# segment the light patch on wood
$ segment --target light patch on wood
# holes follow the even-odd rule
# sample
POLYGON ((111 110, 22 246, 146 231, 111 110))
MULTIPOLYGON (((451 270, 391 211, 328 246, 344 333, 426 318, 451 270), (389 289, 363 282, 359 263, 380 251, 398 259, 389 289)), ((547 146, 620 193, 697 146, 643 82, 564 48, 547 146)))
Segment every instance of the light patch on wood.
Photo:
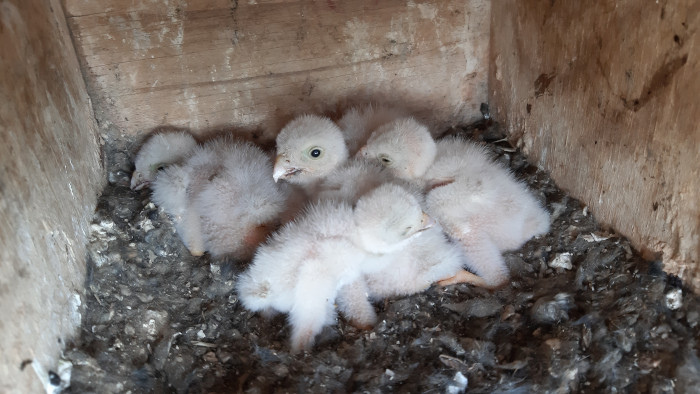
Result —
POLYGON ((372 48, 369 39, 369 25, 357 19, 356 17, 351 20, 346 22, 344 32, 346 39, 346 44, 349 47, 351 55, 350 62, 356 62, 368 59, 376 55, 368 51, 372 48))
POLYGON ((454 0, 417 2, 404 0, 340 2, 231 2, 227 0, 187 1, 162 0, 153 2, 125 0, 99 1, 65 0, 68 19, 80 57, 98 119, 108 134, 139 136, 155 127, 166 124, 196 128, 195 133, 223 127, 262 131, 260 138, 270 140, 292 116, 304 112, 324 113, 337 116, 339 111, 352 104, 372 101, 404 106, 436 129, 480 118, 479 105, 486 100, 488 44, 490 3, 484 0, 466 2, 454 0))
POLYGON ((492 109, 496 118, 506 122, 513 139, 542 167, 550 171, 560 186, 589 205, 597 219, 621 232, 650 258, 662 259, 666 270, 681 277, 692 288, 700 290, 700 170, 697 164, 700 160, 700 103, 697 99, 700 83, 697 77, 698 59, 693 49, 699 45, 695 32, 700 26, 700 8, 691 0, 677 1, 672 7, 664 3, 640 3, 632 0, 599 2, 595 8, 573 2, 499 1, 493 3, 491 49, 492 68, 490 75, 492 109))
POLYGON ((417 4, 412 1, 408 1, 408 8, 417 7, 420 12, 421 18, 425 19, 434 20, 438 13, 437 7, 433 4, 425 3, 419 3, 417 4))

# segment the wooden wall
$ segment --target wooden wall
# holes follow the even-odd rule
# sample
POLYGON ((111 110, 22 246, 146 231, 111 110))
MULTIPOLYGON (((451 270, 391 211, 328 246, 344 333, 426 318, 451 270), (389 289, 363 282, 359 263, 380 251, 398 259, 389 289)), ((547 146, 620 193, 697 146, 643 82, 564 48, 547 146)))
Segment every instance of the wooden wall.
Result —
POLYGON ((99 121, 104 130, 129 138, 141 135, 157 126, 170 125, 190 127, 198 131, 228 127, 261 131, 268 140, 293 116, 302 112, 333 113, 352 102, 382 101, 401 104, 413 110, 437 127, 463 122, 479 116, 479 105, 487 97, 488 44, 490 3, 485 0, 414 1, 396 0, 327 1, 146 0, 63 0, 70 25, 99 121))
POLYGON ((700 290, 700 130, 700 87, 697 31, 700 26, 700 4, 691 0, 644 2, 629 0, 587 2, 493 1, 363 1, 103 0, 7 0, 0 2, 0 151, 0 306, 4 318, 0 322, 0 392, 37 392, 42 390, 31 360, 46 369, 55 368, 58 351, 79 322, 84 271, 84 246, 97 194, 104 182, 97 122, 104 138, 136 139, 152 128, 166 124, 191 127, 198 131, 225 126, 260 131, 268 139, 293 115, 303 111, 335 113, 350 103, 373 100, 405 105, 439 128, 477 118, 479 103, 490 100, 495 117, 508 126, 513 139, 556 178, 561 186, 588 203, 597 217, 629 237, 650 256, 662 257, 666 268, 700 290), (96 113, 94 117, 66 25, 67 17, 96 113))
POLYGON ((662 258, 667 271, 678 275, 691 287, 700 291, 700 90, 699 53, 700 3, 693 0, 664 1, 606 0, 596 2, 495 0, 492 5, 489 96, 496 118, 507 124, 512 137, 543 167, 551 172, 559 185, 587 203, 597 218, 627 236, 650 257, 662 258))
POLYGON ((46 392, 39 381, 48 379, 48 369, 56 370, 58 357, 67 339, 75 333, 79 325, 83 302, 82 296, 85 277, 85 245, 98 191, 102 188, 102 166, 97 128, 60 2, 44 0, 0 1, 0 210, 0 367, 0 393, 31 393, 46 392))

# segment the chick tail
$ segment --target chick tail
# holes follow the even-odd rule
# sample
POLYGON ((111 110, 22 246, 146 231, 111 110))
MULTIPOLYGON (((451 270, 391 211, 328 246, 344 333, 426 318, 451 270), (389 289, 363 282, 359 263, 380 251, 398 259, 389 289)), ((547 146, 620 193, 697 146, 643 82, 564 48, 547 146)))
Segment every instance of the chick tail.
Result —
POLYGON ((238 279, 236 287, 239 298, 245 308, 254 311, 268 310, 271 306, 270 298, 271 284, 268 280, 256 280, 247 273, 243 273, 238 279))
POLYGON ((532 237, 544 234, 549 232, 550 226, 550 217, 548 212, 544 209, 539 206, 531 212, 526 219, 524 225, 524 235, 528 240, 532 237))

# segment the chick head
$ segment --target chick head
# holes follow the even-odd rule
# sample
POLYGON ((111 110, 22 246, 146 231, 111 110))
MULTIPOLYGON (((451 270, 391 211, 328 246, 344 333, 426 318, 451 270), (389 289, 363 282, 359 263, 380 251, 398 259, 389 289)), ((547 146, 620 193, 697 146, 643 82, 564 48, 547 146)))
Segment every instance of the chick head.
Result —
POLYGON ((334 122, 327 118, 313 115, 302 115, 289 122, 280 132, 276 139, 277 151, 277 156, 274 168, 273 177, 276 183, 279 179, 284 179, 291 183, 298 184, 307 184, 325 176, 348 158, 348 152, 342 132, 334 122))
POLYGON ((135 161, 135 169, 132 175, 131 182, 131 190, 138 190, 148 187, 155 178, 158 172, 166 166, 182 160, 196 147, 197 143, 192 135, 184 131, 178 131, 174 132, 160 133, 155 134, 144 143, 137 155, 135 161))
POLYGON ((412 118, 400 118, 381 126, 372 133, 365 146, 358 152, 357 156, 379 163, 386 167, 397 177, 409 180, 422 177, 435 159, 436 153, 436 144, 426 126, 421 124, 412 118))
POLYGON ((435 221, 423 212, 417 198, 412 194, 402 187, 391 183, 385 183, 366 194, 358 200, 354 212, 354 220, 357 227, 359 239, 362 247, 369 252, 378 254, 389 253, 402 248, 414 237, 434 225, 435 221))

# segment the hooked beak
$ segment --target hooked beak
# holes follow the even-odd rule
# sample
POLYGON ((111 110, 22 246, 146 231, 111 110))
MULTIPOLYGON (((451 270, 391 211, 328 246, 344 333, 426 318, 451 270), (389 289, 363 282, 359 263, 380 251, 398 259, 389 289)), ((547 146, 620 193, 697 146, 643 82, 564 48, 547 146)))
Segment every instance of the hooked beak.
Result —
POLYGON ((143 175, 139 172, 135 171, 132 176, 130 186, 131 190, 137 191, 149 186, 150 182, 146 180, 141 179, 143 175))
POLYGON ((297 173, 301 172, 301 170, 294 167, 290 167, 289 160, 285 159, 283 155, 277 155, 275 163, 273 173, 273 180, 277 183, 279 179, 286 179, 291 176, 297 173))
POLYGON ((366 156, 367 147, 366 145, 359 149, 355 156, 355 158, 361 158, 366 156))
POLYGON ((421 221, 420 228, 417 228, 413 233, 408 236, 408 238, 412 238, 420 236, 423 232, 439 224, 431 217, 424 212, 423 211, 421 221))
POLYGON ((431 228, 437 224, 437 222, 431 217, 425 213, 423 213, 421 223, 421 228, 418 232, 423 231, 428 229, 431 228))

